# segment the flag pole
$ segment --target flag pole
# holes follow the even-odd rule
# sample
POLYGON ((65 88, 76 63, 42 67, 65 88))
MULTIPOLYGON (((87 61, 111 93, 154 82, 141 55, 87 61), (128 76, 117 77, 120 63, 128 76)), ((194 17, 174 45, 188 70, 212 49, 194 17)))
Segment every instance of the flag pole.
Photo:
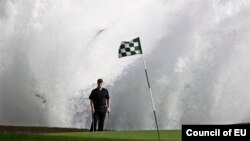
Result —
POLYGON ((136 38, 131 41, 123 41, 120 46, 119 51, 119 58, 129 56, 138 54, 142 54, 142 58, 144 65, 146 77, 149 90, 151 101, 152 104, 154 117, 157 130, 158 136, 158 140, 160 141, 160 135, 158 125, 155 109, 152 93, 150 85, 148 76, 147 69, 144 57, 142 52, 141 45, 139 38, 138 36, 137 38, 136 38), (136 43, 138 44, 133 44, 136 43))
POLYGON ((159 141, 160 139, 160 135, 158 125, 156 114, 155 109, 154 102, 151 89, 149 80, 147 70, 146 64, 143 54, 142 55, 142 59, 144 64, 145 72, 146 77, 149 90, 151 101, 152 104, 154 117, 157 130, 158 138, 159 141))

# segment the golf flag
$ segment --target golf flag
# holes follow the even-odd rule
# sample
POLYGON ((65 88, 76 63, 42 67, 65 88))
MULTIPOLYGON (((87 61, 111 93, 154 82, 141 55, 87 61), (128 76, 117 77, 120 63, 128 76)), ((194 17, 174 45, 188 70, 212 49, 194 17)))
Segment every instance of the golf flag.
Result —
POLYGON ((131 41, 122 41, 122 42, 119 49, 119 58, 123 57, 130 56, 138 54, 142 54, 142 51, 140 41, 138 36, 137 38, 136 38, 131 41))
POLYGON ((145 59, 144 59, 142 51, 140 41, 138 36, 137 38, 136 38, 131 41, 122 41, 122 42, 119 49, 119 58, 123 57, 130 56, 138 54, 142 54, 142 57, 144 65, 146 78, 148 84, 149 92, 150 96, 153 109, 153 110, 155 121, 158 137, 158 140, 160 141, 160 136, 158 124, 156 115, 154 103, 151 89, 148 76, 146 64, 145 59))

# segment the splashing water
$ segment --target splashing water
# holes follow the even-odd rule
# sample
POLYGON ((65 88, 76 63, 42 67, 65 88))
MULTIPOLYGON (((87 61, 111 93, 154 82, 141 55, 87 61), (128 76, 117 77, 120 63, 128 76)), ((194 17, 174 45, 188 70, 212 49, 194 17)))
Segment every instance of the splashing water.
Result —
POLYGON ((118 1, 114 0, 104 1, 93 0, 85 1, 55 0, 28 0, 24 1, 8 0, 1 0, 0 5, 0 124, 17 125, 28 125, 74 127, 88 128, 91 121, 88 97, 91 90, 95 87, 95 83, 98 78, 103 78, 112 98, 111 118, 114 129, 155 129, 151 104, 146 82, 142 61, 139 55, 118 59, 118 48, 121 41, 128 40, 138 36, 141 38, 142 47, 147 64, 158 118, 161 129, 178 128, 184 123, 194 124, 203 123, 234 123, 250 121, 250 77, 249 73, 250 67, 250 39, 250 2, 246 0, 206 0, 202 1, 194 0, 187 1, 183 0, 172 1, 160 0, 130 0, 118 1))

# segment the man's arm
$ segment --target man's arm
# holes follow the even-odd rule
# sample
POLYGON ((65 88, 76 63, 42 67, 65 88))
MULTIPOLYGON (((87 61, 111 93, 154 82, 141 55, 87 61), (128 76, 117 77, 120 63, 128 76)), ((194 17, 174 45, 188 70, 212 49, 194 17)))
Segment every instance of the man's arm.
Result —
POLYGON ((94 90, 92 90, 90 96, 89 95, 91 109, 92 114, 94 114, 95 111, 94 106, 94 98, 95 100, 94 95, 94 90))
POLYGON ((91 111, 93 115, 95 111, 94 107, 94 104, 93 100, 90 100, 91 111))
POLYGON ((111 99, 107 99, 107 103, 108 113, 110 111, 111 103, 111 99))
POLYGON ((108 90, 107 89, 107 94, 106 98, 107 102, 107 106, 108 112, 110 112, 111 102, 111 101, 108 90))

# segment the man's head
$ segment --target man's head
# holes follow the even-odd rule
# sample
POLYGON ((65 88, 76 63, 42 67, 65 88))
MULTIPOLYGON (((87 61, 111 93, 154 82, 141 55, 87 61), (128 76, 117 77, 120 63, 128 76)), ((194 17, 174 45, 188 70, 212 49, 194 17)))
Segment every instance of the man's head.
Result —
POLYGON ((97 82, 98 88, 102 88, 103 86, 103 80, 102 79, 98 79, 97 82))

